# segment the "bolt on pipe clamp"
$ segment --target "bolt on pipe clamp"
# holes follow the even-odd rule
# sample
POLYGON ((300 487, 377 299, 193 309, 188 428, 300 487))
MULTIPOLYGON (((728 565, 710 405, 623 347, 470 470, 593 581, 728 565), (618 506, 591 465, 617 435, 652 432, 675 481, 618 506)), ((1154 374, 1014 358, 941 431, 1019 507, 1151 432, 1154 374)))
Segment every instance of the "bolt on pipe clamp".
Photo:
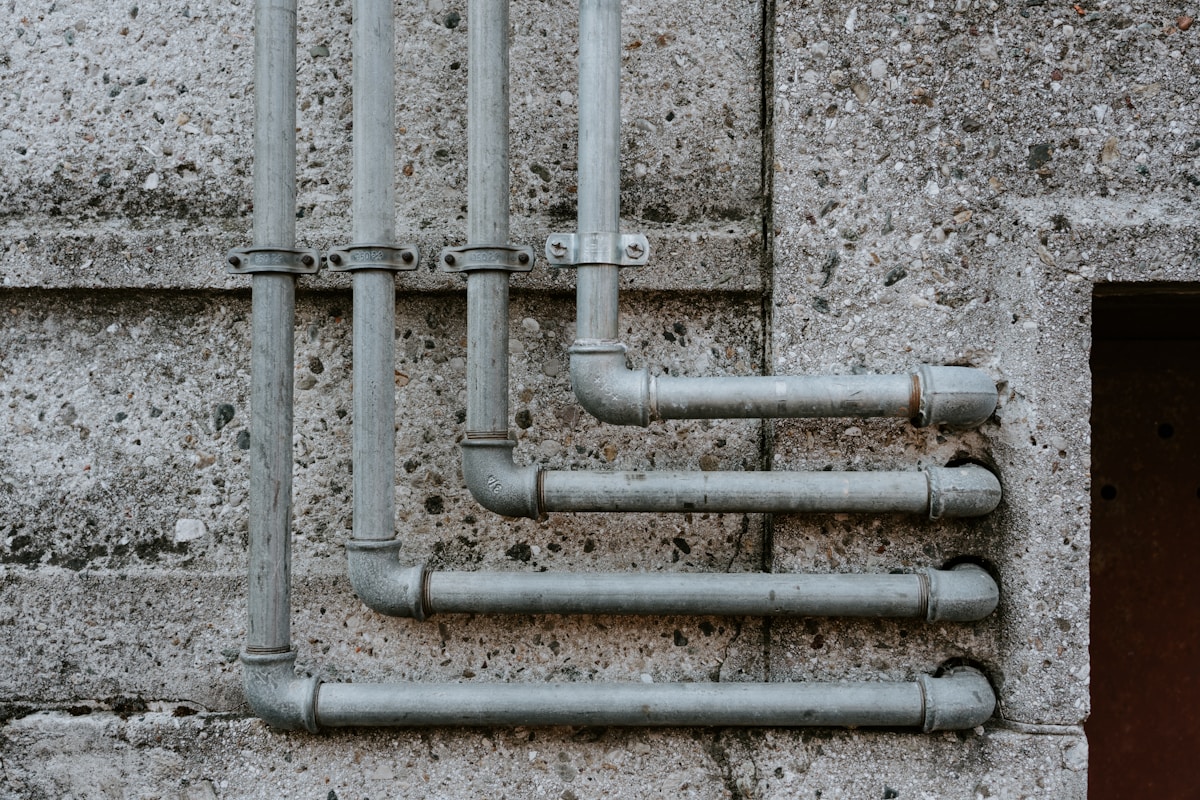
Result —
POLYGON ((467 246, 443 248, 439 256, 439 266, 441 271, 451 273, 468 273, 474 271, 490 271, 527 272, 531 271, 534 263, 534 251, 532 247, 509 245, 471 245, 467 246))
POLYGON ((589 264, 603 264, 621 267, 644 266, 649 261, 649 245, 647 237, 640 234, 623 234, 608 232, 583 232, 577 233, 552 234, 547 240, 545 250, 550 267, 570 267, 589 264))
POLYGON ((398 245, 367 243, 354 243, 330 250, 327 256, 330 271, 339 272, 352 272, 362 270, 374 270, 407 271, 417 269, 418 249, 416 244, 402 244, 398 245))
POLYGON ((304 274, 314 274, 318 272, 323 260, 318 250, 305 248, 251 247, 230 249, 226 259, 228 272, 236 274, 271 273, 304 274))

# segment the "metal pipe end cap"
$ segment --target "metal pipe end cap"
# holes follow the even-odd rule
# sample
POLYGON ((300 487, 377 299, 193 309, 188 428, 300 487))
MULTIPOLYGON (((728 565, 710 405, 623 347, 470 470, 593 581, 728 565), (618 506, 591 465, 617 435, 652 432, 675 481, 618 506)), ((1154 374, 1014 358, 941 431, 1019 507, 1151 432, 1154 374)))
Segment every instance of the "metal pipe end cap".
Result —
POLYGON ((1001 485, 996 476, 986 468, 972 463, 957 467, 930 467, 925 470, 929 485, 929 513, 931 520, 946 517, 971 517, 987 515, 998 506, 1002 496, 1001 485))
POLYGON ((927 571, 930 585, 930 598, 927 613, 927 621, 934 622, 938 621, 971 622, 983 619, 994 611, 999 602, 999 590, 995 581, 987 571, 974 564, 961 564, 950 570, 931 569, 927 571))
POLYGON ((995 410, 997 403, 997 388, 992 379, 984 372, 974 368, 946 366, 922 366, 917 373, 920 386, 920 398, 918 410, 913 422, 918 427, 934 424, 945 424, 961 427, 976 427, 986 421, 995 410))
POLYGON ((919 679, 924 701, 924 719, 923 728, 924 732, 971 729, 983 724, 993 715, 996 704, 996 696, 986 677, 978 670, 971 667, 957 667, 947 671, 941 678, 922 674, 919 679))

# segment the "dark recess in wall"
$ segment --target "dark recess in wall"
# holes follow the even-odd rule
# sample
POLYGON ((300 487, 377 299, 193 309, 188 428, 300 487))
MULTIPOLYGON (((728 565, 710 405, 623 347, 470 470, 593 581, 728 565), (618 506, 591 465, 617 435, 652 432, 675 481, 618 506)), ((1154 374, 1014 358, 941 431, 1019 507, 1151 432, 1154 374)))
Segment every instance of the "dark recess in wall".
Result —
POLYGON ((1200 683, 1193 679, 1200 659, 1200 596, 1194 580, 1200 569, 1200 350, 1200 284, 1108 286, 1095 294, 1093 307, 1092 522, 1091 692, 1092 714, 1085 726, 1090 746, 1089 796, 1095 800, 1136 797, 1196 797, 1194 761, 1200 750, 1200 683))

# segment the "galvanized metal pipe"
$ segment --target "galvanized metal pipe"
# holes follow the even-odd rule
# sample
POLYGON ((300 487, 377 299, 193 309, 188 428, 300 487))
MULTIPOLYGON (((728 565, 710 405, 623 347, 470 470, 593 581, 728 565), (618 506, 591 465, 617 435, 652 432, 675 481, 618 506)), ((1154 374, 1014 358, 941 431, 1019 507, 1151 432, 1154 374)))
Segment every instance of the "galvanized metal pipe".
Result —
POLYGON ((252 327, 249 522, 249 563, 247 652, 271 653, 290 650, 290 602, 289 598, 292 477, 292 430, 294 278, 289 275, 255 274, 252 280, 252 327))
MULTIPOLYGON (((923 676, 908 684, 538 684, 532 685, 322 684, 319 678, 296 676, 288 629, 291 445, 291 381, 294 280, 289 276, 255 276, 255 363, 252 406, 255 436, 270 431, 271 448, 263 446, 268 437, 256 439, 261 452, 252 455, 252 494, 273 501, 251 512, 250 634, 243 658, 246 696, 255 713, 275 728, 317 731, 322 727, 374 725, 577 724, 632 725, 848 725, 921 726, 925 731, 974 727, 991 715, 996 699, 984 676, 965 668, 938 678, 923 676), (260 353, 259 338, 269 343, 260 353)), ((259 96, 286 97, 294 116, 294 76, 295 6, 260 0, 256 13, 256 58, 268 62, 256 64, 256 76, 292 83, 292 92, 273 91, 277 86, 259 87, 259 96), (290 60, 270 60, 286 40, 290 60)), ((352 575, 382 577, 381 586, 415 585, 425 594, 420 568, 398 574, 391 566, 399 542, 376 540, 369 535, 350 542, 352 575)), ((291 205, 268 210, 267 193, 259 194, 259 171, 284 159, 278 154, 256 163, 256 235, 275 246, 289 247, 294 236, 291 205)), ((497 441, 485 435, 476 451, 487 454, 483 465, 497 464, 513 471, 509 440, 497 441)), ((268 168, 274 177, 294 171, 294 121, 280 135, 290 162, 281 169, 268 168)), ((925 613, 937 615, 932 602, 936 578, 930 573, 925 613)), ((485 22, 479 0, 472 0, 472 25, 485 22)), ((854 602, 835 590, 826 601, 834 604, 854 602)), ((536 469, 522 472, 525 482, 536 489, 536 469)), ((294 189, 275 182, 268 188, 286 195, 294 189)), ((262 128, 256 130, 256 144, 263 141, 262 128)), ((502 229, 507 239, 507 208, 502 229)), ((948 600, 947 610, 961 602, 948 600)))
POLYGON ((315 719, 318 727, 375 726, 580 725, 639 726, 862 726, 915 727, 927 731, 971 728, 991 717, 996 698, 986 679, 975 670, 963 669, 938 678, 923 676, 909 683, 728 683, 600 684, 579 683, 501 684, 324 684, 316 697, 315 719))
MULTIPOLYGON (((290 559, 292 460, 293 340, 295 278, 289 274, 257 273, 252 276, 251 432, 250 460, 248 629, 245 651, 250 654, 287 653, 290 649, 290 559)), ((255 244, 261 247, 293 248, 295 237, 295 74, 296 10, 294 0, 258 0, 255 11, 255 76, 256 110, 254 132, 253 224, 255 244)))
MULTIPOLYGON (((394 537, 395 519, 395 280, 392 272, 384 269, 362 269, 353 273, 353 535, 355 539, 380 540, 394 537)), ((391 0, 355 0, 353 8, 353 119, 354 139, 352 197, 354 242, 391 244, 394 240, 394 177, 395 57, 393 7, 391 0)))
POLYGON ((976 368, 925 366, 908 375, 672 377, 651 375, 647 369, 630 370, 626 365, 626 347, 621 343, 578 339, 570 348, 572 384, 578 399, 593 416, 610 423, 646 426, 652 421, 670 419, 866 417, 898 417, 910 419, 917 426, 939 423, 962 425, 980 425, 996 406, 996 387, 988 376, 976 368))
MULTIPOLYGON (((473 496, 487 508, 503 515, 537 517, 551 511, 914 511, 932 516, 988 513, 999 500, 999 484, 989 472, 966 472, 947 481, 918 473, 818 473, 644 473, 546 472, 513 464, 513 443, 508 434, 508 273, 498 270, 475 270, 468 273, 467 435, 462 448, 464 479, 473 496), (956 485, 963 480, 969 500, 943 503, 936 488, 942 484, 956 485)), ((468 142, 469 155, 468 216, 469 246, 507 245, 509 233, 507 3, 473 0, 469 8, 470 40, 468 142)), ((579 187, 579 230, 615 234, 619 224, 619 118, 620 3, 615 0, 581 0, 579 187)), ((579 336, 616 336, 616 267, 585 263, 579 269, 579 336)), ((915 407, 914 390, 919 380, 906 376, 887 384, 890 394, 872 401, 915 407)), ((826 381, 791 403, 828 409, 820 395, 831 392, 835 381, 826 381)), ((624 369, 623 346, 615 345, 621 366, 608 374, 633 375, 624 369)), ((673 397, 668 386, 668 403, 678 406, 687 402, 673 397)), ((592 363, 612 363, 611 351, 592 363)), ((774 395, 779 384, 759 383, 774 395)), ((851 396, 863 387, 850 385, 851 396)))
POLYGON ((542 499, 545 510, 637 512, 672 511, 810 513, 833 512, 871 513, 896 512, 923 513, 935 518, 942 516, 976 516, 990 512, 999 501, 999 485, 994 476, 984 468, 969 466, 953 469, 932 469, 921 472, 603 472, 549 471, 542 473, 542 499), (963 490, 949 505, 933 496, 931 482, 949 471, 963 490))
MULTIPOLYGON (((509 64, 508 53, 509 9, 507 0, 471 0, 468 9, 469 58, 468 72, 468 246, 503 246, 509 244, 509 64)), ((478 270, 467 274, 468 329, 467 366, 467 430, 472 438, 508 439, 508 363, 509 273, 501 270, 478 270)))
POLYGON ((362 601, 378 613, 424 620, 436 613, 696 615, 709 616, 867 616, 917 618, 929 621, 976 621, 992 613, 999 599, 998 587, 988 572, 974 565, 962 565, 951 570, 927 570, 914 574, 858 575, 831 574, 655 573, 556 573, 428 571, 424 566, 404 566, 398 559, 399 543, 351 543, 348 548, 351 580, 362 601))
POLYGON ((440 613, 668 615, 701 616, 866 617, 923 619, 927 621, 977 621, 991 614, 998 601, 998 590, 992 577, 976 566, 957 571, 930 570, 915 574, 854 575, 834 574, 591 573, 429 572, 426 578, 424 616, 440 613))
MULTIPOLYGON (((980 425, 996 409, 996 385, 979 370, 956 367, 927 367, 912 375, 825 377, 813 376, 686 378, 652 376, 646 369, 630 370, 626 367, 626 348, 619 341, 618 266, 610 263, 581 263, 577 265, 577 306, 576 343, 570 348, 572 385, 582 406, 600 420, 616 424, 645 426, 654 420, 714 418, 847 417, 900 416, 919 425, 943 423, 964 426, 980 425)), ((620 33, 621 9, 619 0, 583 0, 580 4, 578 191, 578 234, 619 234, 620 169, 620 33)))
MULTIPOLYGON (((620 0, 581 0, 579 42, 580 69, 578 165, 579 191, 577 195, 579 232, 618 233, 620 205, 620 60, 620 0)), ((618 339, 618 268, 610 264, 582 264, 577 271, 577 339, 613 340, 618 339)))

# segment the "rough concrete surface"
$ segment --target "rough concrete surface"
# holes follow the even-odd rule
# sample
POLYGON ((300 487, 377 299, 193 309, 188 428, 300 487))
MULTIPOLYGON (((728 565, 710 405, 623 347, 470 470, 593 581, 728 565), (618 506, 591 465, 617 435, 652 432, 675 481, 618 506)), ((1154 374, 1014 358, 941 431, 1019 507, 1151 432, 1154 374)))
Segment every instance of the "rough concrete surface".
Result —
POLYGON ((272 733, 252 721, 157 711, 133 716, 37 714, 9 724, 1 734, 8 752, 18 756, 4 787, 15 797, 155 798, 165 796, 202 800, 215 797, 404 798, 719 798, 740 797, 785 798, 942 798, 1083 797, 1087 742, 1079 735, 1032 736, 1001 729, 922 737, 905 734, 826 731, 700 731, 644 732, 590 728, 486 729, 475 731, 434 730, 418 733, 366 731, 341 732, 323 737, 272 733))
MULTIPOLYGON (((237 656, 245 635, 250 281, 224 272, 224 251, 250 243, 253 3, 8 1, 0 39, 0 603, 0 798, 349 798, 411 797, 1082 798, 1087 794, 1090 309, 1093 288, 1115 282, 1195 282, 1200 264, 1196 198, 1200 183, 1200 48, 1187 4, 895 0, 881 5, 783 0, 623 2, 622 228, 651 238, 651 265, 622 271, 622 331, 633 365, 672 375, 908 372, 921 363, 977 366, 998 383, 999 409, 979 430, 916 429, 903 420, 679 421, 636 430, 597 423, 572 399, 565 351, 574 336, 573 274, 543 267, 513 279, 511 397, 517 461, 555 469, 908 470, 974 460, 997 471, 1005 492, 1000 509, 983 519, 932 521, 901 515, 557 514, 544 521, 503 519, 479 507, 463 489, 458 453, 465 408, 465 304, 461 279, 434 270, 435 252, 466 238, 466 2, 430 0, 397 4, 397 239, 421 246, 420 268, 396 280, 397 520, 405 561, 444 569, 885 572, 974 560, 991 568, 1002 589, 997 613, 976 625, 890 620, 437 616, 426 622, 387 619, 363 608, 345 580, 342 546, 351 518, 351 279, 329 271, 301 281, 297 306, 293 630, 301 668, 346 681, 731 681, 910 680, 950 662, 979 665, 998 692, 997 716, 970 732, 541 728, 277 733, 248 714, 237 656)), ((512 241, 540 249, 547 234, 575 229, 576 3, 526 0, 512 4, 512 241)), ((321 249, 349 241, 351 2, 300 2, 297 241, 321 249)))

